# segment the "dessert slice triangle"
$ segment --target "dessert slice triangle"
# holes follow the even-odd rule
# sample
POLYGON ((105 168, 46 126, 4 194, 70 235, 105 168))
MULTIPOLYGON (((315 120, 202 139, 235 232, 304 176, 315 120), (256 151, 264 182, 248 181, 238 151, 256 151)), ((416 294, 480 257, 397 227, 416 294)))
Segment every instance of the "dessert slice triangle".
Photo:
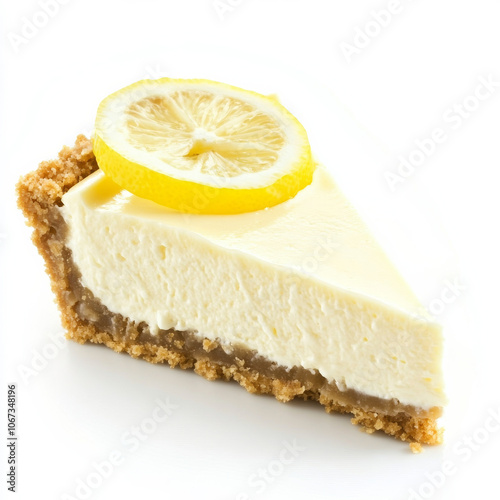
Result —
POLYGON ((445 400, 441 367, 442 340, 441 327, 423 313, 418 300, 322 166, 316 167, 312 182, 293 198, 268 209, 232 215, 185 214, 138 197, 119 187, 98 169, 91 143, 81 135, 73 148, 64 148, 57 161, 42 163, 38 170, 22 178, 18 186, 19 204, 34 229, 33 240, 44 257, 68 337, 80 342, 96 342, 154 363, 167 362, 173 367, 192 368, 207 379, 234 379, 252 393, 272 393, 280 402, 298 398, 318 400, 329 411, 353 413, 352 421, 370 431, 380 430, 406 441, 435 444, 442 440, 437 424, 445 400))

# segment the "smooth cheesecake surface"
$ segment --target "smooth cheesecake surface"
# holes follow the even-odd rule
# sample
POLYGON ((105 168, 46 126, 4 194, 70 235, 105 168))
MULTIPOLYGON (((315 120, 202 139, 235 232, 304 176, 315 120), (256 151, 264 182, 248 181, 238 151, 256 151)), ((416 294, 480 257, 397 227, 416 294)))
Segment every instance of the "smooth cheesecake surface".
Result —
POLYGON ((82 283, 112 311, 138 322, 145 321, 153 331, 159 329, 193 330, 208 338, 246 347, 284 366, 299 366, 319 372, 340 387, 426 409, 444 404, 441 364, 442 337, 439 325, 421 316, 421 305, 322 166, 318 167, 311 185, 299 192, 295 198, 269 209, 244 214, 219 216, 183 214, 137 197, 121 189, 98 170, 64 194, 62 212, 69 229, 67 244, 82 275, 82 283))

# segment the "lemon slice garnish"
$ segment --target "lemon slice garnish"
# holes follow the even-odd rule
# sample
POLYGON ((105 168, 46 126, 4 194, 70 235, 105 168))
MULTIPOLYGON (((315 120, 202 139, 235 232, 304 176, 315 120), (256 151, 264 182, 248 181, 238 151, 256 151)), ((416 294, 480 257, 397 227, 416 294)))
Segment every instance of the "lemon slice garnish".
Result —
POLYGON ((306 132, 297 119, 274 98, 209 80, 185 80, 164 78, 156 80, 143 80, 117 91, 103 100, 98 109, 93 140, 94 151, 99 167, 121 187, 138 196, 177 210, 193 213, 231 214, 257 210, 276 205, 293 197, 312 180, 314 165, 306 132))

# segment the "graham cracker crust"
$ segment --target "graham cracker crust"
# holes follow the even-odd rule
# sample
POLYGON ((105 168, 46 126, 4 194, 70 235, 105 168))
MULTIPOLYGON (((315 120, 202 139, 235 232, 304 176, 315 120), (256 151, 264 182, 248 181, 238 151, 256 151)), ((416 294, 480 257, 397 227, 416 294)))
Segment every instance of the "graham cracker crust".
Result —
POLYGON ((87 289, 81 285, 79 271, 73 262, 70 249, 65 246, 66 225, 59 211, 63 194, 98 168, 89 139, 79 135, 73 148, 64 147, 56 160, 41 163, 38 169, 21 178, 17 186, 18 203, 33 231, 32 240, 45 261, 46 267, 61 315, 62 324, 67 332, 67 338, 83 344, 89 342, 103 344, 118 352, 125 352, 136 358, 141 358, 152 363, 168 363, 171 367, 192 368, 198 374, 209 380, 235 380, 250 393, 274 395, 279 401, 286 402, 294 398, 319 401, 328 412, 352 413, 351 423, 360 425, 368 434, 378 430, 410 443, 437 444, 442 443, 442 429, 437 428, 436 418, 441 414, 441 408, 433 408, 426 412, 410 406, 361 394, 351 390, 341 392, 334 383, 328 383, 321 375, 299 367, 286 368, 270 361, 247 349, 237 346, 228 346, 202 337, 196 332, 187 331, 161 330, 158 335, 152 335, 146 323, 137 324, 110 311, 87 289))

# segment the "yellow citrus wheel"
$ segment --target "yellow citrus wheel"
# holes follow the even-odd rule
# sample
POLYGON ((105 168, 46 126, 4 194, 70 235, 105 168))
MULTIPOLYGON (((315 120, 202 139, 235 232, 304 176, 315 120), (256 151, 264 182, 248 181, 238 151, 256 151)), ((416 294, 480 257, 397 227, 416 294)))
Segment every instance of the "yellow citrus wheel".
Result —
POLYGON ((193 213, 231 214, 259 210, 286 201, 311 182, 315 166, 306 133, 301 123, 274 98, 209 80, 186 80, 163 78, 156 80, 143 80, 117 91, 103 100, 98 109, 93 140, 94 151, 99 167, 120 186, 138 196, 177 210, 193 213))

